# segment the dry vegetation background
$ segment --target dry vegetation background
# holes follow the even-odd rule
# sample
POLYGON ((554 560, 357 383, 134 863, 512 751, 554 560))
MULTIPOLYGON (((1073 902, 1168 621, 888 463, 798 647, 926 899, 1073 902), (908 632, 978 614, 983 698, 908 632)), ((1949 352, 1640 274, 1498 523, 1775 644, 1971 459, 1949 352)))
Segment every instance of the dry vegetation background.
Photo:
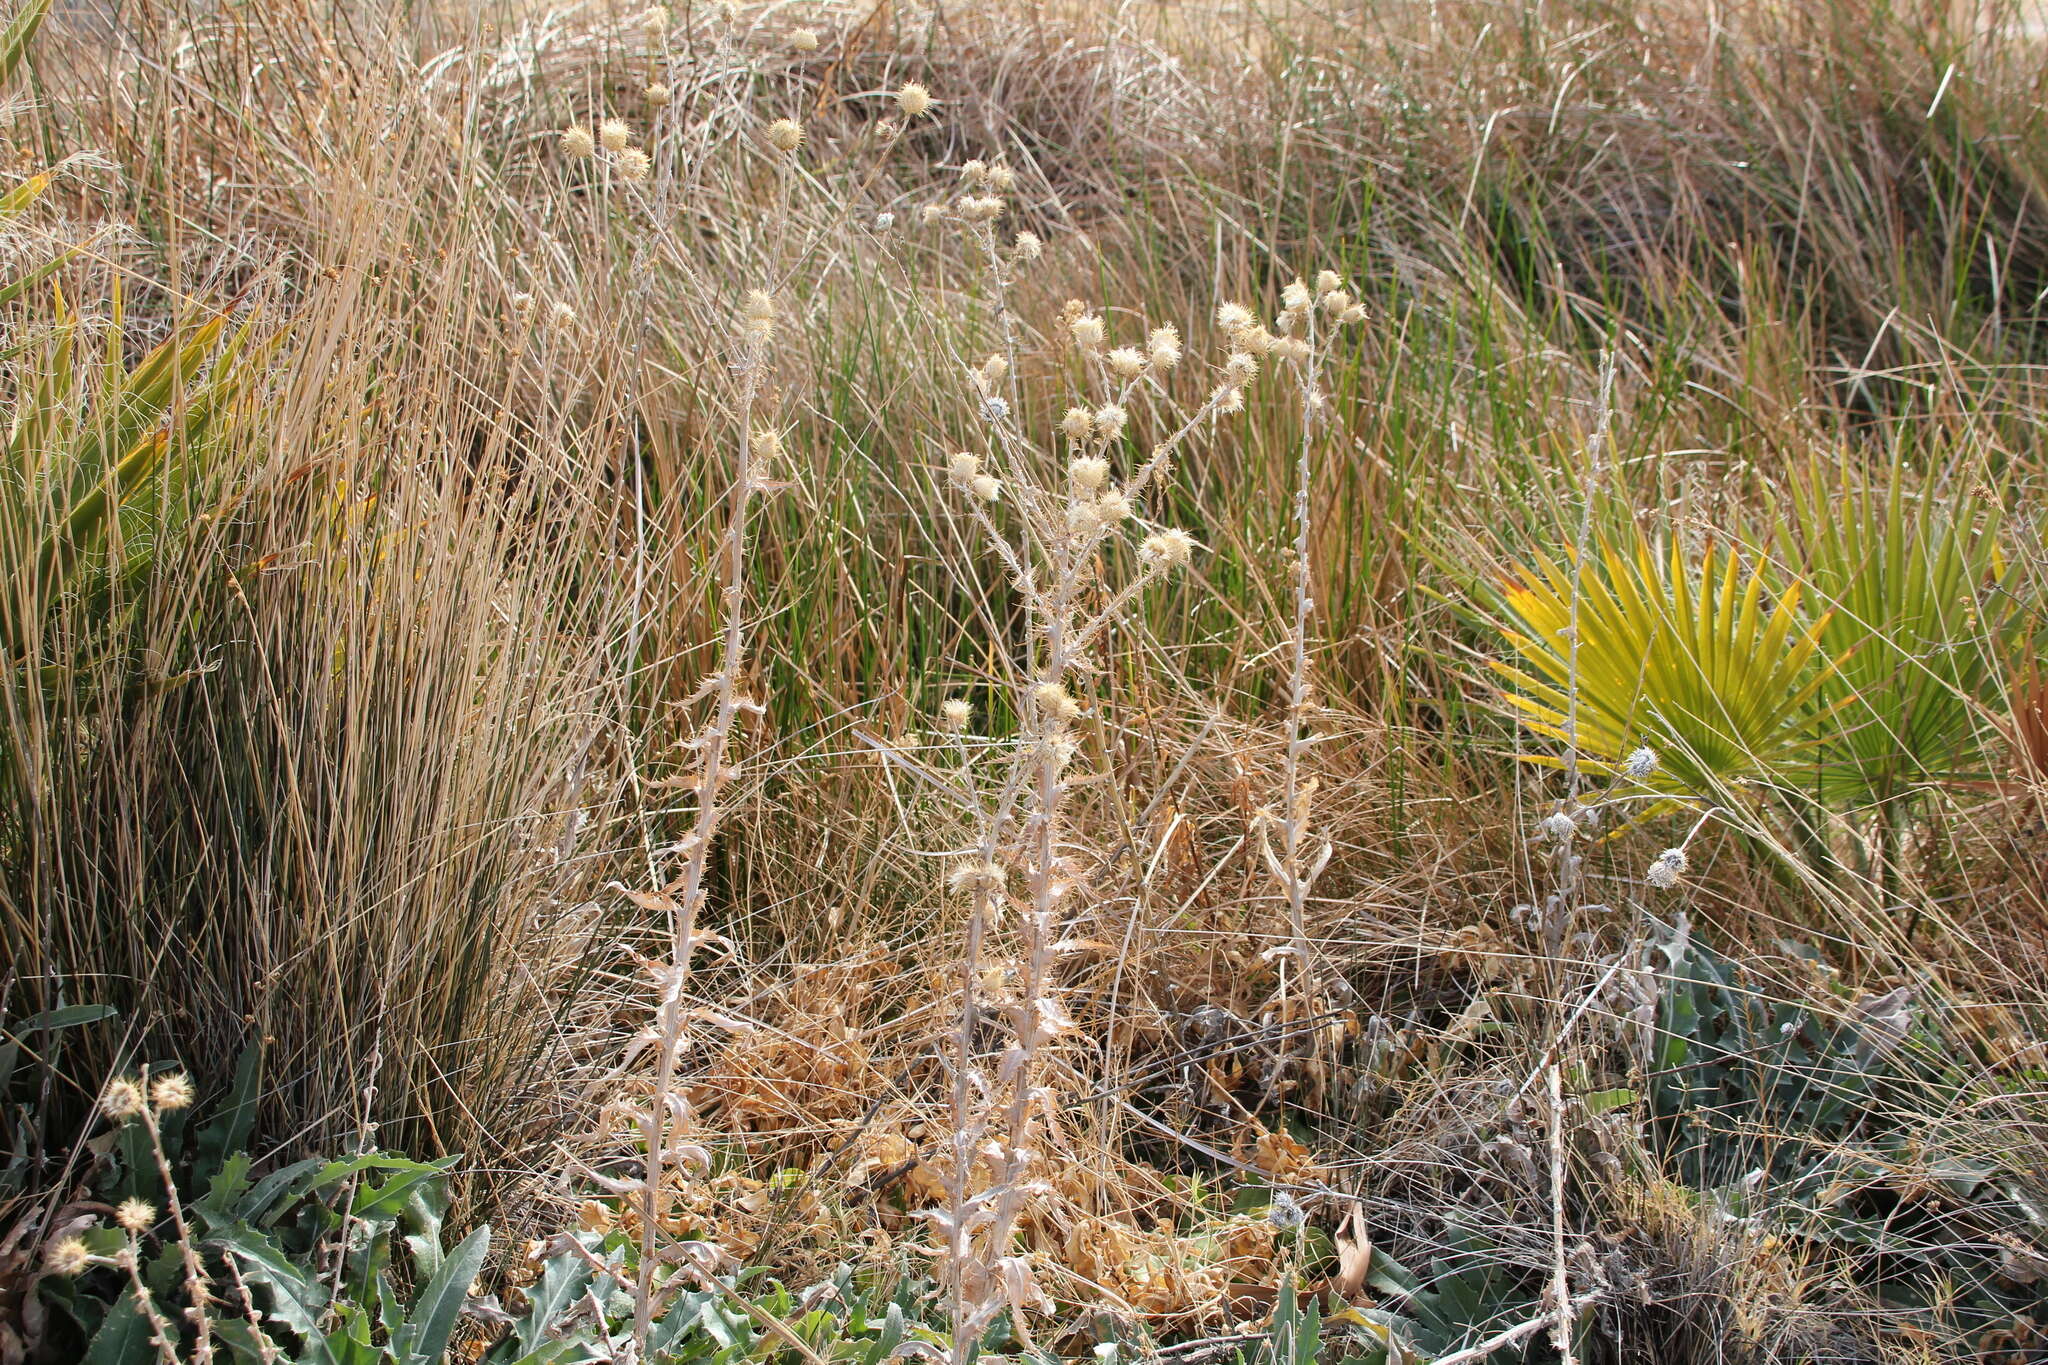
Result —
POLYGON ((108 1149, 88 1141, 106 1077, 173 1060, 218 1098, 252 1042, 263 1058, 250 1150, 460 1153, 458 1214, 497 1227, 487 1284, 516 1304, 525 1248, 565 1229, 702 1243, 706 1274, 760 1265, 794 1290, 840 1268, 928 1309, 935 1350, 986 1301, 1039 1353, 1304 1360, 1294 1299, 1318 1298, 1325 1359, 1440 1357, 1529 1323, 1496 1360, 2048 1360, 2047 683, 2039 667, 2048 467, 2048 57, 2017 10, 1901 2, 857 5, 144 4, 53 11, 7 88, 0 232, 7 460, 0 1002, 9 1054, 0 1222, 14 1358, 61 1358, 30 1279, 108 1149), (1180 414, 1199 420, 1123 524, 1073 537, 1091 449, 1122 488, 1180 414), (1089 335, 1098 314, 1113 350, 1178 326, 1187 355, 1127 388, 1089 335), (1044 592, 1102 626, 1050 685, 1044 592), (997 1193, 978 1245, 924 1216, 997 1193), (1282 291, 1328 269, 1348 297, 1301 308, 1282 291), (630 130, 586 156, 560 135, 611 117, 630 130), (91 1003, 119 1013, 62 1032, 34 1021, 91 1003), (1059 424, 1077 401, 1097 425, 1078 452, 1059 424), (1028 591, 994 544, 1044 558, 1028 591), (907 118, 894 93, 915 81, 937 102, 907 118), (1260 363, 1233 403, 1232 351, 1260 363))

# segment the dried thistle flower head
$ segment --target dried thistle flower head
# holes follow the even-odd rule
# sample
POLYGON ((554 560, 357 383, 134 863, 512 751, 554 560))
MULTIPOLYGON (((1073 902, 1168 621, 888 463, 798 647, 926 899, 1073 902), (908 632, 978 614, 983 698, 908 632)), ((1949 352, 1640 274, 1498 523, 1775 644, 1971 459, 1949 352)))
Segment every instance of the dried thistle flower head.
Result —
POLYGON ((1209 402, 1214 412, 1218 414, 1232 414, 1242 411, 1245 405, 1243 389, 1237 385, 1220 385, 1212 391, 1209 402))
POLYGON ((1325 296, 1342 288, 1343 282, 1341 276, 1333 270, 1325 269, 1319 273, 1316 282, 1316 291, 1319 296, 1325 296))
POLYGON ((91 1266, 93 1259, 90 1250, 80 1237, 65 1237, 51 1246, 45 1258, 45 1265, 48 1273, 56 1276, 71 1277, 82 1273, 91 1266))
POLYGON ((1105 459, 1084 456, 1075 458, 1070 462, 1068 472, 1071 485, 1077 492, 1091 494, 1101 489, 1106 482, 1109 474, 1109 464, 1105 459))
POLYGON ((978 187, 986 182, 988 175, 987 163, 979 159, 970 159, 961 168, 961 177, 971 185, 978 187))
POLYGON ((770 123, 766 131, 766 139, 772 147, 783 153, 793 153, 801 146, 805 135, 802 127, 797 121, 787 118, 779 118, 770 123))
POLYGON ((596 142, 590 130, 581 126, 574 126, 561 131, 559 135, 560 146, 567 155, 577 158, 589 158, 595 154, 596 142))
POLYGON ((1074 406, 1067 409, 1061 421, 1061 429, 1070 440, 1078 444, 1089 442, 1094 434, 1094 416, 1085 408, 1074 406))
POLYGON ((1006 193, 1014 191, 1016 184, 1016 175, 1012 169, 1002 164, 991 167, 988 175, 989 183, 997 192, 1006 193))
POLYGON ((1218 326, 1226 332, 1237 333, 1254 327, 1258 324, 1255 315, 1243 305, 1235 302, 1226 302, 1219 305, 1216 311, 1216 321, 1218 326))
POLYGON ((920 216, 922 223, 928 226, 941 221, 945 215, 945 210, 943 206, 938 204, 926 204, 920 211, 920 216))
POLYGON ((1113 525, 1121 522, 1131 514, 1131 505, 1125 494, 1119 490, 1111 489, 1102 493, 1096 503, 1102 523, 1106 525, 1113 525))
POLYGON ((1134 347, 1121 347, 1110 351, 1106 359, 1108 366, 1112 373, 1125 380, 1136 378, 1145 369, 1146 361, 1144 353, 1134 347))
POLYGON ((999 354, 991 354, 983 363, 978 372, 980 383, 986 389, 1000 383, 1008 373, 1009 367, 1008 359, 999 354))
POLYGON ((1337 320, 1344 324, 1355 324, 1363 321, 1369 316, 1363 304, 1353 303, 1338 314, 1337 320))
POLYGON ((1272 354, 1283 360, 1299 364, 1308 361, 1311 348, 1304 338, 1292 336, 1276 339, 1272 354))
POLYGON ((1179 363, 1182 353, 1181 339, 1178 330, 1169 324, 1154 328, 1148 339, 1148 351, 1150 362, 1157 369, 1170 370, 1179 363))
POLYGON ((1020 230, 1016 235, 1013 255, 1016 260, 1023 262, 1033 262, 1041 256, 1043 249, 1043 240, 1036 234, 1027 230, 1020 230))
POLYGON ((139 1116, 146 1112, 147 1104, 142 1087, 133 1079, 121 1077, 110 1082, 102 1095, 101 1104, 103 1111, 111 1118, 117 1121, 125 1121, 139 1116))
POLYGON ((993 196, 970 196, 960 201, 959 210, 962 218, 969 222, 989 222, 1002 215, 1006 206, 1002 200, 993 196))
POLYGON ((932 97, 926 85, 915 82, 907 82, 895 92, 895 102, 899 110, 906 119, 914 119, 928 112, 934 103, 932 97))
POLYGON ((642 183, 648 179, 652 170, 652 160, 643 149, 629 147, 617 153, 616 165, 622 179, 630 183, 642 183))
POLYGON ((975 478, 981 474, 981 464, 980 457, 970 452, 961 451, 950 455, 948 466, 948 478, 956 487, 968 488, 975 478))
POLYGON ((1650 886, 1664 890, 1674 889, 1679 885, 1688 868, 1688 857, 1682 848, 1666 848, 1650 865, 1644 877, 1650 886))
POLYGON ((670 26, 671 18, 669 9, 662 5, 653 5, 643 12, 640 17, 641 26, 650 33, 665 33, 670 26))
POLYGON ((1579 830, 1578 824, 1568 812, 1560 809, 1538 822, 1537 829, 1540 835, 1560 844, 1567 844, 1577 837, 1579 830))
POLYGON ((1333 314, 1340 314, 1352 306, 1353 300, 1349 293, 1341 289, 1336 289, 1323 294, 1320 301, 1326 311, 1333 314))
POLYGON ((974 496, 982 501, 992 503, 1000 499, 1001 483, 989 474, 981 474, 971 481, 969 488, 974 496))
POLYGON ((776 310, 773 298, 767 291, 757 288, 746 291, 742 306, 744 319, 750 323, 772 323, 776 315, 776 310))
POLYGON ((948 877, 948 884, 955 893, 996 892, 1001 890, 1005 880, 1002 868, 992 861, 970 860, 955 865, 948 877))
POLYGON ((1041 713, 1051 718, 1064 721, 1078 717, 1080 710, 1079 705, 1060 684, 1053 682, 1042 682, 1031 689, 1031 700, 1041 713))
POLYGON ((1070 325, 1070 333, 1077 347, 1085 352, 1092 353, 1100 349, 1105 340, 1106 330, 1104 321, 1098 314, 1088 313, 1074 319, 1070 325))
POLYGON ((566 329, 575 325, 579 318, 574 308, 564 301, 557 301, 551 308, 550 321, 557 327, 566 329))
POLYGON ((195 1091, 190 1079, 185 1073, 169 1073, 158 1078, 151 1084, 150 1099, 153 1106, 160 1111, 175 1111, 187 1108, 195 1101, 195 1091))
POLYGON ((940 723, 942 728, 951 732, 963 731, 971 720, 972 712, 970 704, 962 698, 947 698, 940 707, 940 723))
POLYGON ((1099 408, 1093 415, 1093 422, 1097 438, 1105 442, 1115 440, 1123 433, 1127 420, 1127 413, 1122 407, 1112 404, 1099 408))
POLYGON ((807 53, 816 51, 820 45, 819 37, 814 30, 807 28, 798 28, 790 34, 790 45, 796 52, 807 53))
POLYGON ((536 301, 533 294, 522 292, 513 294, 511 301, 511 306, 515 314, 524 317, 530 316, 535 309, 536 301))
POLYGON ((1192 535, 1178 528, 1169 528, 1145 537, 1140 547, 1140 556, 1144 562, 1168 568, 1181 567, 1190 562, 1195 545, 1192 535))
POLYGON ((751 430, 750 443, 753 457, 765 465, 778 461, 784 455, 784 442, 782 433, 773 427, 757 426, 751 430))
POLYGON ((1238 351, 1232 353, 1227 357, 1223 368, 1226 382, 1241 386, 1256 376, 1258 369, 1258 363, 1255 357, 1248 352, 1238 351))
POLYGON ((673 94, 672 86, 661 83, 651 83, 644 87, 643 96, 652 104, 660 106, 668 104, 673 94))
POLYGON ((1654 773, 1659 765, 1659 757, 1654 750, 1646 746, 1640 746, 1628 754, 1623 766, 1623 773, 1629 780, 1640 782, 1654 773))
POLYGON ((1313 303, 1309 287, 1304 281, 1297 279, 1283 288, 1282 301, 1284 307, 1291 311, 1307 309, 1313 303))
POLYGON ((116 1209, 115 1220, 120 1227, 133 1234, 139 1234, 145 1231, 155 1222, 156 1214, 154 1207, 146 1201, 134 1197, 122 1202, 116 1209))
POLYGON ((602 121, 598 128, 598 141, 608 151, 617 152, 626 148, 631 143, 632 133, 630 127, 624 120, 614 117, 602 121))

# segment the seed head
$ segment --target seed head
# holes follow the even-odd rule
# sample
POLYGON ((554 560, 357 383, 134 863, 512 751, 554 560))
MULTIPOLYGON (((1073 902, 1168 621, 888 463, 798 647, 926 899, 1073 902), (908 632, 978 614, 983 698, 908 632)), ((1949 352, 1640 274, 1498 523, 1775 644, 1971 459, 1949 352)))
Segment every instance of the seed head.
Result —
POLYGON ((1282 292, 1282 301, 1285 308, 1291 311, 1307 309, 1312 302, 1309 286, 1303 281, 1298 279, 1285 286, 1282 292))
POLYGON ((152 1106, 161 1111, 175 1111, 187 1108, 194 1102, 195 1094, 193 1085, 189 1077, 183 1073, 171 1073, 158 1078, 151 1084, 150 1095, 152 1106))
POLYGON ((1093 422, 1097 438, 1105 442, 1115 440, 1123 433, 1127 420, 1127 413, 1122 407, 1112 404, 1098 409, 1093 416, 1093 422))
POLYGON ((804 141, 804 130, 797 121, 787 118, 780 118, 773 121, 766 130, 766 138, 772 147, 783 153, 794 153, 804 141))
POLYGON ((1148 340, 1148 350, 1150 362, 1157 369, 1170 370, 1180 362, 1182 352, 1181 339, 1177 329, 1171 325, 1163 325, 1152 330, 1148 340))
POLYGON ((975 497, 985 502, 993 503, 1000 499, 1001 483, 989 474, 981 474, 971 480, 969 487, 975 497))
POLYGON ((560 131, 559 140, 563 151, 568 155, 575 158, 588 158, 594 155, 596 147, 596 141, 589 129, 579 126, 574 126, 560 131))
POLYGON ((643 149, 627 147, 616 154, 616 165, 622 179, 630 183, 642 183, 649 178, 652 168, 651 158, 643 149))
POLYGON ((1012 169, 1003 165, 997 165, 990 168, 988 175, 989 185, 998 192, 1007 193, 1014 191, 1016 184, 1016 175, 1012 169))
POLYGON ((970 721, 972 713, 970 703, 958 697, 945 699, 940 708, 940 723, 942 728, 950 732, 963 731, 970 721))
POLYGON ((45 1263, 48 1274, 69 1277, 83 1273, 92 1263, 92 1254, 82 1239, 74 1236, 65 1238, 52 1245, 46 1255, 45 1263))
POLYGON ((885 211, 877 214, 873 222, 874 229, 879 232, 886 232, 893 226, 895 219, 893 212, 885 211))
POLYGON ((1232 414, 1242 411, 1245 405, 1243 390, 1240 386, 1225 384, 1214 389, 1211 394, 1210 403, 1214 411, 1219 414, 1232 414))
POLYGON ((1094 437, 1094 417, 1086 408, 1076 406, 1068 408, 1062 418, 1061 427, 1065 435, 1074 443, 1087 443, 1094 437))
POLYGON ((1234 385, 1243 385, 1257 375, 1258 363, 1255 357, 1247 352, 1240 351, 1231 353, 1227 358, 1224 367, 1225 381, 1234 385))
POLYGON ((102 1096, 102 1108, 107 1115, 118 1122, 138 1117, 146 1111, 147 1103, 142 1087, 133 1079, 121 1077, 110 1082, 102 1096))
POLYGON ((949 459, 948 470, 949 480, 957 487, 968 488, 981 473, 981 464, 980 457, 970 452, 961 451, 953 454, 949 459))
POLYGON ((1288 336, 1277 339, 1271 353, 1282 360, 1299 364, 1305 362, 1310 357, 1310 346, 1306 340, 1300 337, 1288 336))
POLYGON ((986 182, 988 175, 987 163, 979 159, 970 159, 961 168, 962 178, 972 185, 979 186, 986 182))
POLYGON ((772 427, 758 426, 752 429, 750 437, 751 450, 754 459, 765 465, 772 464, 781 458, 784 452, 784 443, 782 433, 772 427))
POLYGON ((644 29, 651 33, 665 33, 670 25, 670 13, 666 6, 656 5, 647 9, 639 18, 644 29))
POLYGON ((1216 321, 1218 326, 1227 332, 1240 332, 1256 326, 1256 319, 1249 309, 1242 305, 1234 302, 1226 302, 1219 305, 1216 312, 1216 321))
POLYGON ((895 94, 896 105, 906 119, 916 119, 930 110, 933 104, 933 99, 927 87, 921 83, 909 82, 900 87, 895 94))
POLYGON ((578 316, 574 308, 564 301, 557 301, 552 307, 550 317, 552 324, 565 329, 574 326, 578 320, 578 316))
POLYGON ((1008 359, 1001 354, 991 354, 983 363, 978 371, 981 387, 990 388, 1002 381, 1009 371, 1008 359))
POLYGON ((617 152, 626 148, 630 143, 632 135, 630 126, 624 121, 615 117, 603 120, 598 127, 598 141, 608 151, 617 152))
MULTIPOLYGON (((1107 481, 1109 470, 1108 462, 1099 457, 1076 457, 1070 462, 1068 471, 1070 483, 1076 492, 1091 494, 1101 489, 1107 481)), ((1080 412, 1080 409, 1071 409, 1070 412, 1080 412)))
POLYGON ((1560 844, 1567 844, 1576 837, 1579 831, 1577 823, 1570 814, 1560 810, 1548 816, 1538 823, 1538 833, 1560 844))
POLYGON ((945 210, 942 205, 934 203, 924 205, 920 211, 920 217, 923 224, 929 226, 941 221, 945 215, 945 210))
POLYGON ((991 893, 1002 890, 1005 876, 1000 866, 992 861, 970 860, 955 865, 948 877, 949 887, 958 893, 986 892, 991 893))
POLYGON ((810 28, 800 28, 793 31, 790 37, 790 45, 796 52, 807 53, 816 51, 820 45, 817 33, 810 28))
POLYGON ((1097 504, 1091 501, 1073 501, 1067 509, 1066 523, 1069 530, 1077 535, 1086 536, 1091 535, 1101 527, 1101 513, 1097 504))
POLYGON ((1195 545, 1192 535, 1178 528, 1169 528, 1145 537, 1140 547, 1140 557, 1143 562, 1167 568, 1178 568, 1190 562, 1195 545))
POLYGON ((1341 289, 1335 289, 1321 295, 1321 303, 1325 310, 1332 314, 1341 314, 1352 306, 1353 300, 1349 293, 1341 289))
POLYGON ((743 316, 748 322, 759 323, 772 323, 777 313, 773 298, 767 291, 759 289, 751 289, 746 292, 743 302, 743 316))
POLYGON ((1640 782, 1655 772, 1659 765, 1659 757, 1654 750, 1646 746, 1640 746, 1628 754, 1623 766, 1623 773, 1629 780, 1640 782))
POLYGON ((649 103, 658 106, 664 106, 668 104, 673 94, 672 88, 666 84, 656 83, 651 83, 644 88, 643 94, 649 103))
POLYGON ((1341 289, 1343 281, 1340 275, 1332 270, 1325 269, 1319 273, 1316 282, 1316 291, 1319 296, 1325 296, 1341 289))
POLYGON ((1133 347, 1121 347, 1111 351, 1106 358, 1111 371, 1120 378, 1127 380, 1137 377, 1145 368, 1146 360, 1144 353, 1133 347))
POLYGON ((1056 720, 1069 721, 1078 716, 1080 711, 1079 706, 1063 687, 1053 681, 1037 684, 1032 690, 1031 698, 1041 713, 1056 720))
POLYGON ((145 1231, 155 1222, 156 1212, 152 1205, 143 1200, 132 1198, 121 1203, 116 1209, 115 1220, 120 1227, 133 1234, 139 1234, 145 1231))
POLYGON ((1356 324, 1366 320, 1368 313, 1363 304, 1353 303, 1338 314, 1337 321, 1343 324, 1356 324))
POLYGON ((1688 867, 1687 855, 1681 848, 1666 848, 1650 865, 1645 874, 1645 879, 1652 888, 1663 890, 1675 889, 1679 884, 1688 867))
POLYGON ((1125 494, 1115 488, 1102 493, 1096 504, 1102 523, 1106 525, 1114 525, 1121 522, 1130 515, 1131 506, 1125 494))
POLYGON ((1038 235, 1027 230, 1022 230, 1017 233, 1015 239, 1014 256, 1018 261, 1027 262, 1035 261, 1041 256, 1043 249, 1043 241, 1038 235))
POLYGON ((511 306, 515 314, 522 317, 530 316, 534 310, 536 302, 532 294, 522 292, 513 294, 511 301, 511 306))
POLYGON ((1089 313, 1074 319, 1069 327, 1075 344, 1084 352, 1092 353, 1099 350, 1104 342, 1106 331, 1103 319, 1097 314, 1089 313))

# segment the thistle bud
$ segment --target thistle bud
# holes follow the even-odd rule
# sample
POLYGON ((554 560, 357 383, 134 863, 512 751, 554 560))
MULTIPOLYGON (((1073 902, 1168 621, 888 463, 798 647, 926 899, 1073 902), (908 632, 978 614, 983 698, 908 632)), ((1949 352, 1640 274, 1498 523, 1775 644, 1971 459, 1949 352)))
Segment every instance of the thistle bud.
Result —
POLYGON ((534 296, 529 293, 522 292, 513 294, 511 301, 511 306, 514 313, 522 317, 528 317, 533 313, 536 303, 534 296))
POLYGON ((1178 528, 1169 528, 1146 537, 1139 548, 1142 562, 1168 568, 1184 566, 1191 560, 1195 542, 1187 532, 1178 528))
POLYGON ((928 112, 932 106, 933 100, 927 87, 920 83, 910 82, 900 87, 895 95, 896 105, 906 119, 914 119, 928 112))
POLYGON ((151 1103, 157 1110, 169 1112, 187 1108, 194 1102, 195 1094, 193 1085, 189 1077, 183 1073, 172 1073, 157 1078, 152 1084, 150 1090, 151 1103))
POLYGON ((644 150, 629 147, 617 153, 616 165, 622 179, 630 183, 642 183, 649 178, 652 168, 651 158, 644 150))
POLYGON ((1148 341, 1149 362, 1157 369, 1170 370, 1179 363, 1182 353, 1181 339, 1177 329, 1171 325, 1162 325, 1151 332, 1148 341))

